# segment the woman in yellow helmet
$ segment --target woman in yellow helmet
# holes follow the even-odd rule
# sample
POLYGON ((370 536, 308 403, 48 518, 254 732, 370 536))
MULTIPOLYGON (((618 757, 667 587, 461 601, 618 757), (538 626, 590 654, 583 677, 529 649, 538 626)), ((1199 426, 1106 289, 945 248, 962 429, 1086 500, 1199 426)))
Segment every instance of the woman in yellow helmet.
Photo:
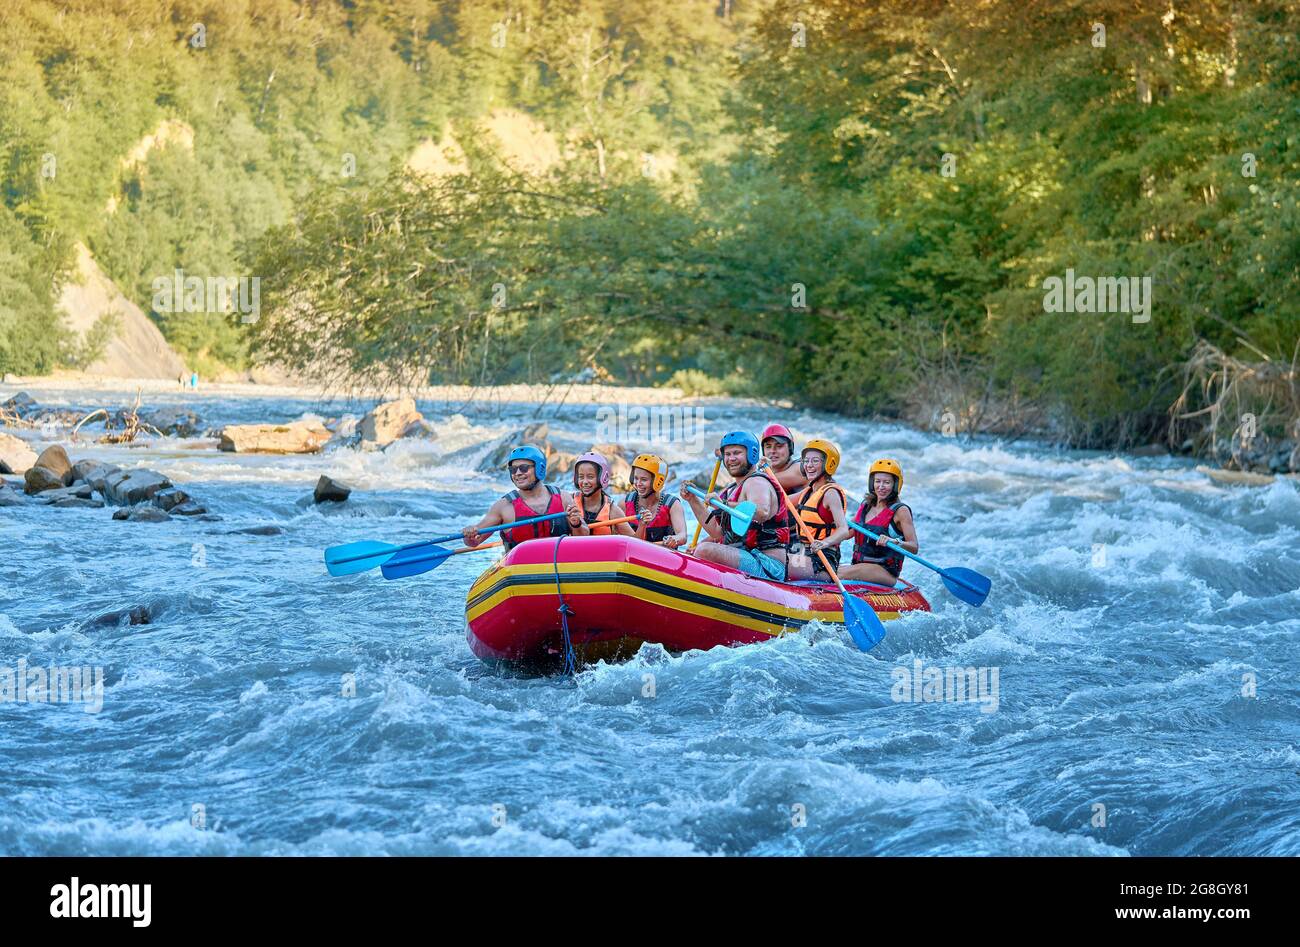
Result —
POLYGON ((788 576, 793 580, 814 578, 830 581, 816 552, 822 551, 833 570, 839 571, 840 542, 850 531, 846 523, 847 498, 843 487, 832 480, 841 460, 840 450, 832 441, 816 438, 808 442, 801 452, 801 468, 808 485, 800 492, 791 497, 798 511, 799 517, 813 540, 806 548, 807 556, 791 555, 788 576), (842 539, 830 542, 837 533, 842 539))
MULTIPOLYGON (((877 536, 874 540, 852 530, 854 541, 852 563, 838 571, 841 579, 869 582, 885 586, 895 586, 905 558, 885 546, 884 541, 891 540, 914 554, 920 550, 911 509, 897 499, 903 485, 903 473, 898 463, 891 459, 879 459, 869 469, 868 491, 853 520, 877 536)), ((849 537, 838 532, 827 540, 836 542, 849 537)))
POLYGON ((668 471, 667 463, 657 455, 641 454, 634 459, 630 478, 633 490, 626 498, 624 515, 637 516, 640 520, 634 531, 627 523, 618 527, 621 533, 625 531, 642 539, 674 549, 687 543, 687 529, 683 506, 677 496, 662 493, 668 471))

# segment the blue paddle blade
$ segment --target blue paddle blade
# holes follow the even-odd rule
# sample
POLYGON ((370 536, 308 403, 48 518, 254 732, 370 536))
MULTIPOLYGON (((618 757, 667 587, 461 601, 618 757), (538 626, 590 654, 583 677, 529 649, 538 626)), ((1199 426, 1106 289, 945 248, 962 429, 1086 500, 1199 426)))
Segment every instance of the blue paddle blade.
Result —
POLYGON ((341 576, 359 573, 380 565, 401 547, 376 541, 361 541, 327 548, 323 554, 328 573, 332 576, 341 576))
POLYGON ((448 558, 455 554, 453 550, 438 546, 407 550, 395 555, 382 565, 381 571, 385 579, 391 580, 419 575, 433 570, 448 558))
POLYGON ((867 652, 882 641, 886 633, 882 621, 870 605, 851 594, 844 594, 843 599, 844 613, 846 626, 851 638, 861 651, 867 652))
POLYGON ((748 531, 752 524, 752 519, 757 509, 754 503, 747 501, 735 505, 730 510, 731 531, 737 535, 742 535, 748 531))
POLYGON ((957 567, 942 570, 940 574, 946 587, 954 596, 975 607, 979 607, 986 599, 991 588, 991 579, 973 570, 957 567))

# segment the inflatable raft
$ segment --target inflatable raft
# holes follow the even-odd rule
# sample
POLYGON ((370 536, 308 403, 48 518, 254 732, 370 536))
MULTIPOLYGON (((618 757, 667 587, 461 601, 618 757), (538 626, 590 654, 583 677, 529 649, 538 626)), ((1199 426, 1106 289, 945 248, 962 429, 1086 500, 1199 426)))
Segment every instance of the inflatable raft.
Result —
MULTIPOLYGON (((535 671, 555 670, 565 662, 560 604, 567 606, 569 634, 577 664, 628 658, 645 642, 656 642, 673 652, 762 642, 815 621, 843 622, 841 597, 834 584, 770 582, 753 578, 737 570, 625 536, 574 537, 535 539, 518 545, 478 578, 467 594, 468 641, 475 655, 486 662, 535 671)), ((869 604, 884 621, 910 611, 928 611, 930 606, 916 586, 902 582, 893 589, 862 583, 847 583, 848 590, 869 604)))

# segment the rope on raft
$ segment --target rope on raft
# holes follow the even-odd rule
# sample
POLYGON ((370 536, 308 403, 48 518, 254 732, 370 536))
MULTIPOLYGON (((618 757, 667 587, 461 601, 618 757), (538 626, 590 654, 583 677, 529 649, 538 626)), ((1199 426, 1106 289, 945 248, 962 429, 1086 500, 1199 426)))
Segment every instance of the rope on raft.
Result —
POLYGON ((565 659, 564 668, 564 673, 571 676, 576 675, 576 658, 572 645, 567 616, 575 614, 565 600, 562 593, 558 568, 558 556, 560 544, 567 534, 557 536, 553 557, 553 564, 555 575, 557 596, 560 602, 559 611, 561 619, 565 659))

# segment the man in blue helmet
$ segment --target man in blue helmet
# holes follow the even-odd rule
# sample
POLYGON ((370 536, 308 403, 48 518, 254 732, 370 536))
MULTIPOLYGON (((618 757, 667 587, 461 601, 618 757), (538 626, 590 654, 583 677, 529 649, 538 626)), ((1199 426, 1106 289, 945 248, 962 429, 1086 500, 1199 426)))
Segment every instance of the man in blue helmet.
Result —
MULTIPOLYGON (((478 530, 533 517, 565 512, 573 501, 558 488, 544 484, 548 462, 541 450, 533 446, 520 446, 511 451, 506 464, 515 488, 496 501, 478 524, 463 529, 463 538, 468 547, 478 546, 483 539, 478 530)), ((501 536, 505 549, 529 539, 559 536, 569 532, 568 518, 560 517, 555 519, 502 531, 501 536)))
POLYGON ((758 440, 749 432, 732 432, 721 438, 722 463, 735 482, 721 493, 719 499, 730 506, 747 500, 757 507, 750 527, 744 534, 737 534, 731 529, 730 514, 709 508, 683 485, 681 493, 708 534, 710 540, 700 543, 695 552, 698 557, 737 568, 752 576, 775 581, 784 581, 786 577, 787 553, 792 533, 790 516, 782 499, 781 491, 771 474, 757 469, 762 454, 758 440))

